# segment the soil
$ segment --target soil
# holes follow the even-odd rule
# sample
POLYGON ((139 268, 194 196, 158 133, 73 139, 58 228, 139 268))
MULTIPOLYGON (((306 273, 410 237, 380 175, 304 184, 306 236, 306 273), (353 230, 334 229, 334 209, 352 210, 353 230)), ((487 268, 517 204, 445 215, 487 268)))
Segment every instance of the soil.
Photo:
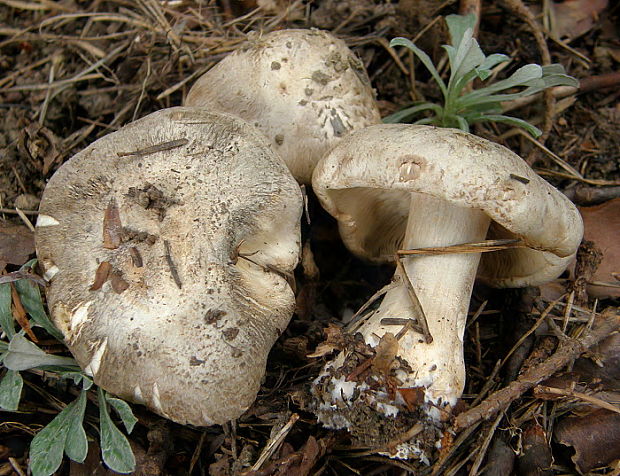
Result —
MULTIPOLYGON (((423 98, 438 101, 441 94, 424 68, 409 55, 397 50, 403 69, 395 61, 387 42, 395 37, 417 38, 416 43, 440 65, 448 32, 442 17, 459 11, 459 2, 422 0, 182 0, 8 1, 0 1, 0 240, 0 272, 12 272, 34 255, 29 233, 20 227, 28 216, 33 220, 46 181, 67 159, 98 138, 156 110, 181 104, 194 80, 241 44, 250 31, 266 32, 286 28, 320 28, 332 31, 354 50, 367 68, 383 116, 423 98), (17 205, 27 212, 23 219, 14 211, 17 205), (13 248, 12 259, 1 253, 13 248)), ((383 449, 415 424, 415 418, 399 422, 388 437, 361 430, 354 434, 322 428, 311 411, 310 386, 329 357, 307 357, 329 338, 328 324, 339 325, 341 315, 353 313, 392 278, 393 267, 369 265, 351 256, 340 241, 335 221, 325 213, 308 190, 308 223, 302 225, 307 259, 297 271, 297 312, 270 354, 267 373, 257 401, 241 418, 223 427, 191 428, 171 423, 134 404, 139 423, 129 438, 138 460, 138 474, 283 475, 332 474, 337 475, 460 474, 500 474, 577 474, 570 449, 550 441, 555 421, 573 413, 575 400, 547 401, 525 394, 500 416, 457 433, 445 432, 440 451, 433 447, 430 461, 391 459, 383 449), (524 447, 521 432, 532 432, 535 424, 539 443, 548 450, 539 460, 524 447), (255 463, 273 437, 285 428, 285 437, 261 466, 255 463), (491 449, 502 446, 511 448, 512 459, 502 459, 491 449), (516 464, 514 455, 528 464, 516 464)), ((564 43, 546 38, 551 57, 584 84, 604 84, 556 101, 545 151, 504 125, 477 125, 474 133, 512 148, 553 185, 578 200, 576 189, 614 187, 620 196, 620 115, 618 6, 611 2, 604 10, 586 15, 591 24, 583 34, 564 43), (565 172, 570 165, 580 176, 565 172)), ((479 402, 516 378, 527 356, 551 345, 550 356, 561 339, 547 323, 521 344, 521 359, 495 372, 496 365, 532 326, 548 303, 536 290, 506 291, 476 286, 471 304, 472 321, 466 335, 467 388, 456 413, 479 402)), ((65 404, 75 399, 76 387, 40 372, 28 374, 19 413, 4 413, 0 429, 0 474, 19 474, 15 467, 26 469, 30 438, 58 412, 57 400, 65 404)), ((507 75, 526 63, 541 63, 542 54, 523 17, 515 13, 512 1, 489 0, 483 3, 478 40, 485 54, 504 52, 513 58, 499 75, 507 75)), ((58 474, 105 474, 93 442, 90 456, 83 466, 65 461, 58 474)), ((164 215, 169 203, 155 187, 135 189, 135 199, 164 215)), ((540 126, 550 104, 540 100, 510 113, 540 126)), ((581 332, 586 313, 576 312, 564 333, 581 332)), ((607 460, 596 466, 596 474, 618 474, 618 464, 607 460)), ((41 334, 40 342, 48 351, 64 352, 63 348, 41 334)), ((619 305, 617 300, 600 301, 597 309, 619 305)), ((360 350, 360 359, 372 358, 372 350, 360 350)), ((586 294, 582 309, 593 309, 586 294)), ((534 10, 542 1, 528 3, 534 10)))

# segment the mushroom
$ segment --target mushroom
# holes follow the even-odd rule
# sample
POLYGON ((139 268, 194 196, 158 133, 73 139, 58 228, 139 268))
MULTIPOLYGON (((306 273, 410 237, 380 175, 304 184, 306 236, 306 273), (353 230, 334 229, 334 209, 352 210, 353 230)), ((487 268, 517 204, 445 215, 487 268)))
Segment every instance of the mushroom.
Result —
POLYGON ((441 419, 462 394, 465 378, 463 339, 470 297, 476 275, 490 284, 501 287, 534 286, 557 277, 574 256, 582 237, 582 223, 579 213, 568 199, 533 172, 521 158, 502 146, 458 130, 421 126, 395 124, 373 126, 349 135, 318 164, 313 174, 313 187, 324 208, 337 219, 343 241, 356 255, 375 261, 393 260, 397 250, 448 246, 494 239, 518 239, 524 246, 482 255, 475 252, 403 257, 397 280, 387 292, 378 309, 369 315, 359 329, 367 344, 378 350, 381 342, 399 338, 390 371, 400 396, 391 398, 389 389, 365 381, 355 384, 342 368, 346 356, 342 352, 315 383, 319 418, 327 427, 352 429, 360 415, 368 413, 368 403, 388 420, 405 407, 402 396, 409 390, 423 393, 423 412, 430 422, 441 419), (414 294, 426 318, 428 332, 421 332, 424 327, 414 294), (416 323, 408 330, 402 323, 416 323))
POLYGON ((237 117, 187 108, 173 108, 157 111, 94 142, 63 165, 50 180, 44 192, 36 227, 36 252, 50 284, 46 294, 53 321, 66 338, 66 344, 82 368, 104 389, 125 399, 141 403, 158 414, 182 424, 207 425, 224 423, 241 415, 255 400, 271 346, 286 326, 294 309, 294 295, 288 282, 298 259, 300 245, 299 226, 302 199, 298 184, 258 131, 237 117))
POLYGON ((318 160, 350 131, 380 122, 380 116, 364 66, 343 41, 324 31, 299 29, 278 31, 262 36, 255 34, 248 37, 249 41, 225 58, 200 78, 189 91, 185 105, 234 114, 257 126, 267 137, 275 151, 280 154, 297 180, 302 183, 310 183, 312 172, 318 160))

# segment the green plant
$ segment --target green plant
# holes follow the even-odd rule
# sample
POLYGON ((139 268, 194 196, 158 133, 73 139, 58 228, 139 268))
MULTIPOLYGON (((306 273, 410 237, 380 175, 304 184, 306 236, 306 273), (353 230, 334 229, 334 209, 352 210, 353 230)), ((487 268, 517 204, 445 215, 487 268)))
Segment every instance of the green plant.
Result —
POLYGON ((434 115, 414 121, 418 124, 431 124, 444 127, 455 127, 468 132, 471 124, 487 121, 502 122, 523 128, 535 137, 541 136, 541 131, 524 120, 500 114, 502 110, 501 102, 529 96, 554 86, 579 86, 578 81, 565 73, 563 66, 559 64, 544 66, 529 64, 518 69, 508 78, 485 87, 469 91, 468 85, 476 79, 485 80, 491 76, 493 67, 509 60, 508 56, 501 54, 485 55, 472 35, 476 18, 473 14, 468 16, 450 15, 446 17, 452 44, 442 46, 447 51, 450 68, 450 77, 446 85, 429 56, 409 40, 401 37, 392 39, 390 46, 405 46, 415 54, 429 71, 442 92, 443 98, 443 106, 428 102, 419 103, 386 117, 384 123, 408 122, 415 116, 424 111, 431 111, 434 115), (504 92, 511 89, 520 87, 525 89, 514 92, 504 92))
MULTIPOLYGON (((59 379, 69 379, 82 388, 78 398, 67 405, 49 424, 36 434, 30 445, 30 469, 33 476, 50 476, 60 467, 64 454, 72 460, 81 463, 87 458, 88 440, 84 427, 88 392, 94 387, 97 391, 99 411, 99 439, 103 461, 111 469, 119 473, 131 473, 135 468, 135 459, 127 438, 114 424, 108 410, 108 404, 116 410, 127 432, 131 433, 137 420, 126 402, 110 396, 100 388, 95 386, 90 378, 82 372, 73 358, 48 354, 26 337, 24 329, 17 332, 11 309, 12 302, 11 283, 0 283, 0 329, 7 340, 0 340, 0 364, 7 369, 0 383, 0 408, 10 411, 17 411, 20 402, 24 381, 20 372, 39 368, 59 379)), ((43 328, 52 336, 62 342, 62 335, 49 319, 45 311, 38 285, 26 277, 36 261, 33 260, 22 267, 18 274, 27 278, 14 280, 13 284, 24 308, 30 316, 30 326, 43 328)))

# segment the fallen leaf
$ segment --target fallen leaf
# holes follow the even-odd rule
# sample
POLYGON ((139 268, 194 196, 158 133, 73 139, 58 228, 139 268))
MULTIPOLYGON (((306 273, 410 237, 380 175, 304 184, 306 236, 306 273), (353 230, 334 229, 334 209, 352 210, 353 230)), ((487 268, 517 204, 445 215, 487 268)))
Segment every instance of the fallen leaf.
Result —
POLYGON ((398 391, 403 399, 409 411, 413 411, 425 402, 424 401, 425 392, 423 387, 414 387, 410 388, 398 388, 398 391))
MULTIPOLYGON (((534 388, 533 392, 535 397, 544 400, 558 400, 566 397, 561 395, 546 393, 543 387, 550 387, 563 390, 568 394, 575 392, 585 394, 613 405, 620 401, 620 334, 616 333, 608 337, 597 346, 593 348, 583 357, 576 360, 571 371, 556 375, 542 382, 541 386, 534 388)), ((583 399, 578 399, 579 406, 572 409, 572 413, 589 413, 596 404, 583 399)))
POLYGON ((572 417, 565 418, 556 425, 553 437, 561 444, 573 447, 575 451, 572 459, 581 474, 585 473, 595 468, 605 466, 620 458, 620 415, 606 410, 596 410, 586 416, 572 417))
POLYGON ((554 474, 551 468, 553 461, 551 449, 547 440, 547 436, 542 426, 535 422, 531 422, 523 429, 522 438, 522 450, 517 462, 518 470, 518 474, 522 476, 550 476, 554 474))
POLYGON ((620 199, 613 199, 602 204, 590 207, 579 207, 584 223, 584 239, 594 242, 603 254, 602 260, 593 276, 587 288, 589 296, 599 298, 620 297, 620 283, 613 274, 620 273, 620 229, 620 199), (600 283, 609 283, 606 286, 600 283))
POLYGON ((32 122, 22 129, 19 146, 26 156, 29 156, 34 164, 42 171, 43 175, 47 175, 52 166, 60 157, 59 149, 60 139, 49 129, 36 122, 32 122))
POLYGON ((375 371, 383 374, 388 375, 396 357, 399 349, 399 344, 394 334, 388 332, 383 335, 375 349, 376 353, 372 363, 372 366, 375 371))
POLYGON ((0 271, 8 264, 21 265, 28 261, 29 256, 35 253, 34 240, 34 235, 29 229, 24 226, 18 226, 0 222, 0 271))
POLYGON ((552 32, 556 38, 569 40, 572 40, 590 31, 598 21, 599 16, 608 5, 608 0, 566 0, 562 2, 550 2, 553 17, 552 32))
POLYGON ((325 341, 321 343, 316 347, 315 351, 307 355, 308 358, 315 358, 322 357, 336 350, 341 350, 345 348, 346 344, 346 340, 342 328, 332 323, 330 323, 323 331, 325 335, 325 341))
POLYGON ((321 343, 316 347, 315 351, 307 355, 306 357, 311 358, 319 358, 329 354, 338 349, 335 345, 326 343, 321 343))

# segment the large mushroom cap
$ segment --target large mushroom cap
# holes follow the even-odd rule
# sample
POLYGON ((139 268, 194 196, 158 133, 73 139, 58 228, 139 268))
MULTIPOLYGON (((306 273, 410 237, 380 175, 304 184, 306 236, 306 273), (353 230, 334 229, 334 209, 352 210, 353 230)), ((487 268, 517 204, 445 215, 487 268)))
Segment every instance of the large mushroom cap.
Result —
POLYGON ((160 110, 96 141, 62 166, 49 182, 42 199, 36 233, 37 255, 51 282, 47 294, 53 321, 62 330, 69 348, 83 369, 94 376, 95 383, 120 397, 147 405, 150 409, 177 422, 204 425, 222 423, 239 416, 255 400, 269 350, 287 324, 294 309, 294 295, 286 280, 298 261, 301 196, 299 187, 280 159, 270 149, 263 137, 250 125, 234 117, 186 108, 160 110))
POLYGON ((251 36, 248 42, 223 60, 201 77, 190 90, 185 102, 187 106, 203 107, 236 115, 255 125, 266 135, 274 150, 280 154, 297 180, 303 183, 310 183, 313 169, 321 156, 350 131, 380 122, 380 117, 364 66, 343 41, 324 31, 301 30, 283 30, 260 36, 251 36))
POLYGON ((444 199, 456 205, 483 210, 492 220, 487 238, 520 238, 528 247, 483 254, 478 276, 496 286, 515 286, 536 285, 550 280, 561 274, 575 254, 583 235, 583 225, 576 207, 562 194, 537 175, 521 158, 503 146, 458 130, 421 126, 395 124, 373 126, 349 135, 318 164, 313 176, 313 188, 325 208, 338 219, 342 237, 348 248, 359 256, 378 261, 392 257, 401 244, 406 228, 411 194, 425 194, 444 199))

